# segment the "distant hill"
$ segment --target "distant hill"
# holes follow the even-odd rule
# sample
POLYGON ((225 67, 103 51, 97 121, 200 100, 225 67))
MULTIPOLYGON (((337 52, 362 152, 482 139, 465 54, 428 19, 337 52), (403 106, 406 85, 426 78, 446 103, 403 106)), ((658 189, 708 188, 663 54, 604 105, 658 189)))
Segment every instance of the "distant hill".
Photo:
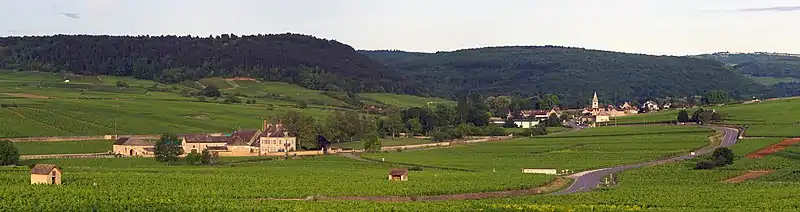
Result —
POLYGON ((458 92, 467 90, 494 95, 515 95, 528 96, 548 93, 557 94, 569 106, 582 106, 589 103, 591 94, 596 91, 600 94, 601 99, 622 101, 671 96, 679 97, 702 94, 707 91, 717 89, 729 91, 733 96, 742 97, 765 91, 766 87, 758 84, 733 71, 722 63, 713 60, 667 56, 655 56, 552 46, 515 46, 511 47, 496 47, 460 50, 451 52, 421 53, 394 51, 361 51, 366 55, 385 64, 392 69, 405 75, 411 76, 422 85, 422 91, 433 96, 452 97, 458 92))
POLYGON ((711 54, 697 55, 692 57, 716 60, 730 65, 735 70, 740 73, 756 77, 791 78, 800 79, 800 55, 794 54, 772 53, 765 53, 761 52, 755 53, 733 53, 721 52, 711 54))
POLYGON ((304 35, 290 34, 244 36, 226 35, 211 37, 167 36, 109 36, 67 35, 0 38, 0 69, 7 69, 27 71, 68 72, 85 75, 102 75, 133 76, 139 79, 146 79, 169 83, 212 77, 252 77, 270 81, 282 81, 317 90, 344 90, 356 92, 377 92, 418 93, 413 84, 409 84, 403 76, 390 71, 385 66, 357 53, 352 47, 332 40, 326 40, 304 35))

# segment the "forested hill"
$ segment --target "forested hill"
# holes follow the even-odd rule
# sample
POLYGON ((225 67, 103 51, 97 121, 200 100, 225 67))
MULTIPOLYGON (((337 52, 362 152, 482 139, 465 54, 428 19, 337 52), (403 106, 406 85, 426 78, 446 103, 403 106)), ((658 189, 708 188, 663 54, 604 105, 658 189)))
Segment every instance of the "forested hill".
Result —
POLYGON ((736 73, 717 61, 684 57, 654 56, 551 46, 536 47, 519 46, 515 47, 495 47, 433 53, 416 53, 396 51, 361 51, 366 55, 387 65, 396 71, 412 76, 433 96, 452 96, 462 90, 472 90, 487 94, 519 95, 526 96, 553 93, 566 100, 566 104, 570 106, 584 105, 588 103, 593 92, 597 91, 604 100, 629 100, 671 96, 675 97, 701 94, 707 91, 717 89, 728 91, 734 96, 740 96, 763 92, 764 86, 755 83, 736 73))
POLYGON ((716 60, 727 64, 733 67, 737 71, 743 74, 759 77, 767 77, 784 78, 786 77, 800 79, 800 55, 794 54, 766 53, 733 53, 721 52, 711 54, 697 55, 692 57, 716 60))
POLYGON ((357 92, 382 92, 417 93, 414 85, 407 83, 403 76, 390 71, 384 66, 355 51, 352 47, 335 41, 294 34, 281 34, 279 35, 259 35, 247 36, 225 35, 212 37, 168 36, 109 36, 67 35, 24 37, 10 37, 0 38, 0 69, 6 69, 57 72, 65 71, 86 75, 109 75, 132 76, 142 79, 151 79, 163 82, 175 82, 213 76, 247 76, 272 81, 283 81, 296 84, 313 89, 342 89, 357 92))

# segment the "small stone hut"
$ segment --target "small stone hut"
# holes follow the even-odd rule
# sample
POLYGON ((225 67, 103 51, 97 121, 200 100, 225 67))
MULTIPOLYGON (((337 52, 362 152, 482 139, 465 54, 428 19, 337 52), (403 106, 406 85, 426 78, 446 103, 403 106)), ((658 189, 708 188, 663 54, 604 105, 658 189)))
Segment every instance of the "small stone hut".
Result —
POLYGON ((62 170, 53 164, 36 164, 31 171, 31 184, 53 184, 60 185, 62 178, 62 170))
POLYGON ((388 178, 388 180, 393 181, 407 181, 408 179, 408 169, 394 169, 390 171, 388 178))

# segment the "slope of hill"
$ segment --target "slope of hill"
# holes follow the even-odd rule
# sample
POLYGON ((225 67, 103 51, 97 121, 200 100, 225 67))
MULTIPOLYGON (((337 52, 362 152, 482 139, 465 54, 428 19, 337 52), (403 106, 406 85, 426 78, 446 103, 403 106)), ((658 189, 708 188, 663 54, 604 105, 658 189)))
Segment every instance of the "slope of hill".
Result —
POLYGON ((719 53, 707 54, 694 56, 692 57, 716 60, 732 66, 734 70, 746 75, 757 77, 788 78, 800 79, 800 55, 790 54, 768 53, 733 53, 721 52, 719 53))
POLYGON ((25 37, 10 37, 0 38, 0 69, 28 70, 47 72, 60 72, 65 71, 83 75, 102 75, 133 76, 139 79, 150 79, 166 83, 170 83, 216 76, 227 77, 247 76, 272 81, 282 81, 317 90, 330 89, 342 89, 355 92, 393 92, 414 93, 413 86, 406 85, 404 77, 389 71, 385 66, 357 53, 352 47, 332 40, 326 40, 304 35, 289 34, 257 35, 247 36, 225 35, 204 38, 187 36, 114 36, 66 35, 25 37))
POLYGON ((766 88, 725 67, 722 63, 710 60, 679 57, 645 55, 549 46, 534 47, 524 46, 498 47, 460 50, 451 52, 419 53, 392 51, 361 51, 366 55, 385 64, 396 71, 415 78, 420 84, 423 91, 433 96, 451 97, 460 91, 467 90, 490 94, 517 95, 526 96, 553 93, 566 100, 567 106, 582 106, 587 104, 592 93, 596 91, 607 100, 627 100, 669 96, 683 96, 701 94, 709 90, 718 89, 729 91, 734 96, 742 96, 760 92, 766 88))

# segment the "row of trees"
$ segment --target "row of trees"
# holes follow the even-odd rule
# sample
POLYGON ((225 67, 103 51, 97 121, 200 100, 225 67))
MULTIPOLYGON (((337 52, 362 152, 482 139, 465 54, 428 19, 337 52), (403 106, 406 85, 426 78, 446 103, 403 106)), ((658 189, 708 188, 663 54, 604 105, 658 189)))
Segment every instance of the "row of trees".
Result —
POLYGON ((714 122, 723 121, 724 115, 714 110, 711 110, 699 108, 693 112, 690 117, 688 110, 683 110, 679 111, 677 117, 677 121, 681 123, 691 122, 695 122, 700 124, 704 124, 714 122))

